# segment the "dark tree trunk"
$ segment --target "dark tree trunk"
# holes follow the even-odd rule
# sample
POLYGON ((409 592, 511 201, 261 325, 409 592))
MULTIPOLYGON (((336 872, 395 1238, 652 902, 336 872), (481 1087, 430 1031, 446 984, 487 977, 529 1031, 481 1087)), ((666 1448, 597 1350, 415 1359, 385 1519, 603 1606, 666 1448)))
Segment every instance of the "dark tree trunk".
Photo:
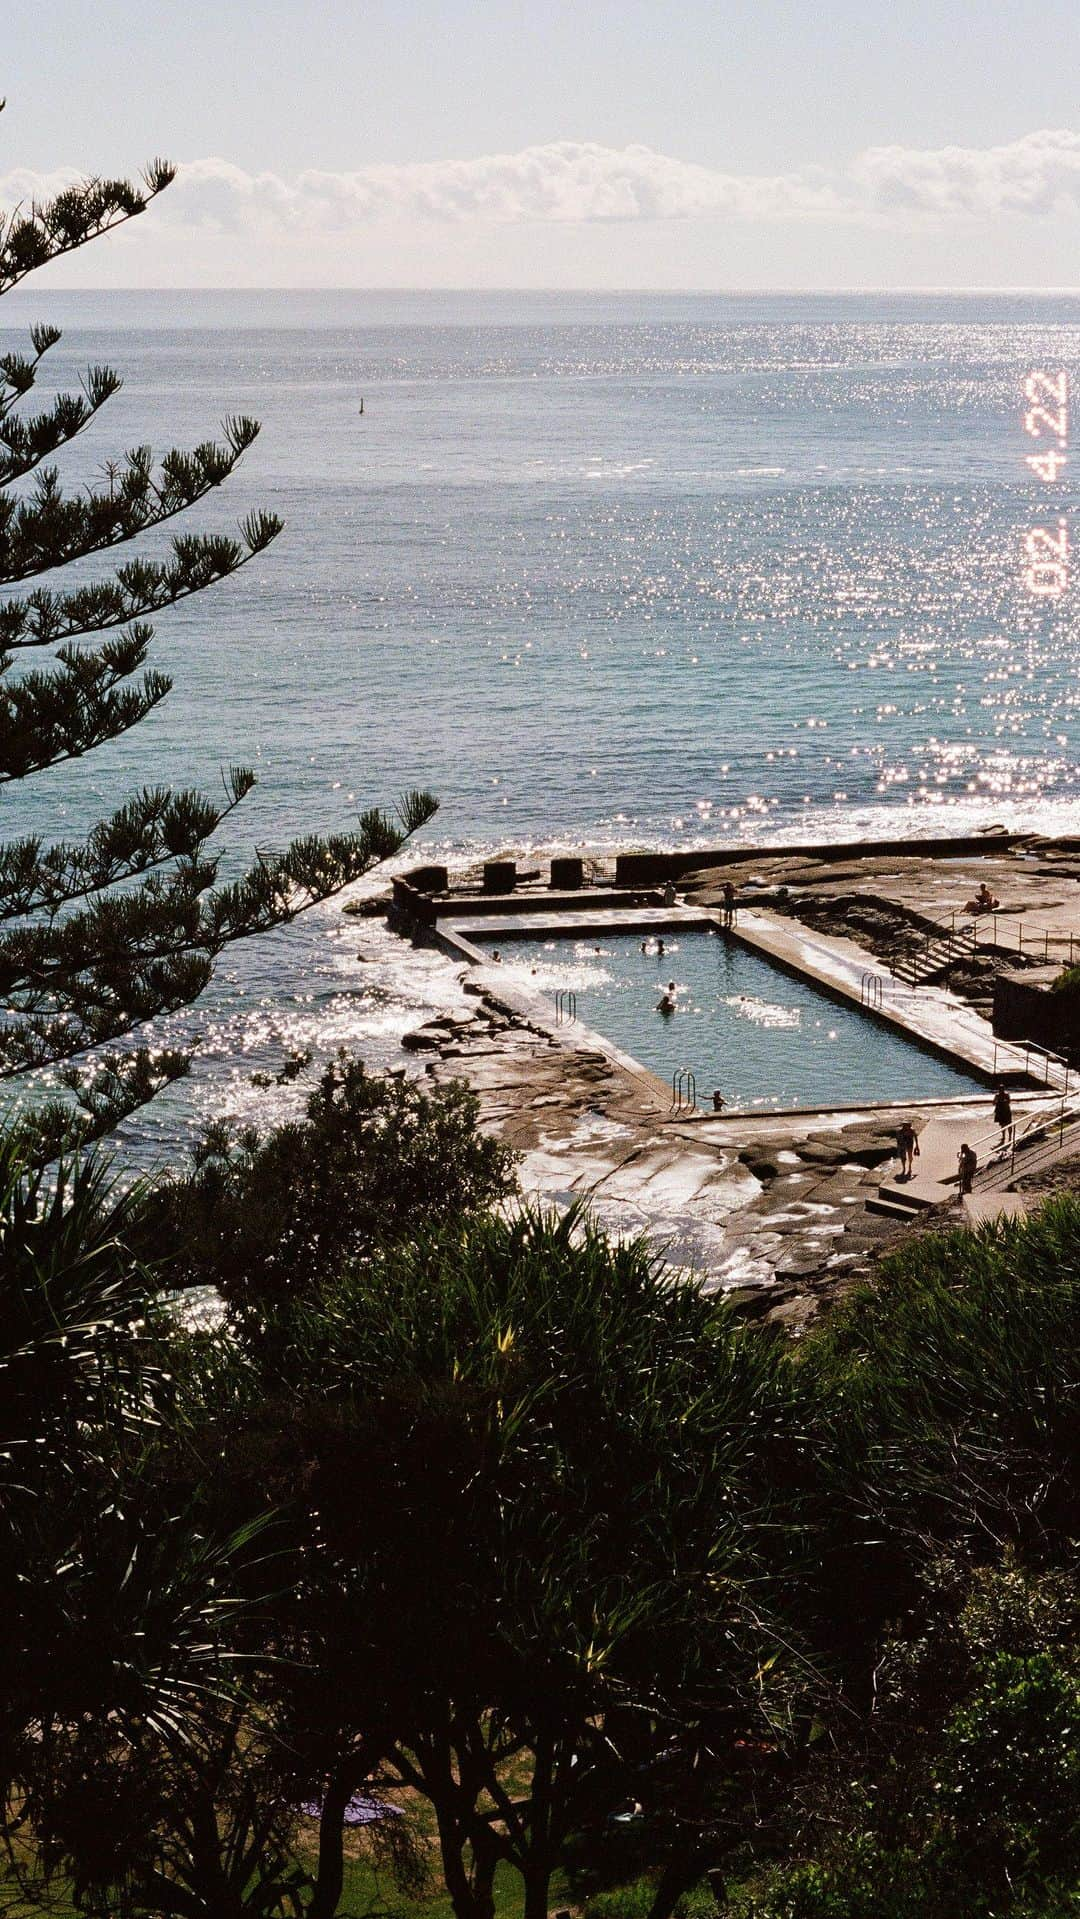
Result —
POLYGON ((493 1885, 494 1863, 488 1872, 471 1876, 464 1859, 465 1837, 457 1819, 443 1816, 436 1807, 444 1878, 456 1919, 493 1919, 494 1911, 493 1885))
POLYGON ((308 1909, 308 1919, 334 1919, 342 1896, 344 1872, 343 1838, 344 1834, 344 1813, 351 1795, 353 1782, 351 1775, 339 1774, 331 1779, 320 1816, 318 1856, 314 1894, 308 1909))
POLYGON ((547 1919, 549 1900, 551 1869, 550 1864, 532 1861, 525 1866, 523 1873, 525 1890, 524 1896, 523 1919, 547 1919))
POLYGON ((661 1874, 647 1919, 670 1919, 678 1900, 697 1882, 703 1871, 704 1857, 699 1845, 680 1848, 670 1857, 661 1874))

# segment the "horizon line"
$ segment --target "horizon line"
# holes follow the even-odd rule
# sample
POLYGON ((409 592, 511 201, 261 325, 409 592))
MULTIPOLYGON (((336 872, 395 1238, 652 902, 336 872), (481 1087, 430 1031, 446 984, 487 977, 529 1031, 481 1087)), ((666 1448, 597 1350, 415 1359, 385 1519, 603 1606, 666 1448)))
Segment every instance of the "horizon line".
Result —
MULTIPOLYGON (((511 285, 355 285, 324 283, 296 284, 253 282, 235 285, 189 283, 169 285, 54 285, 35 292, 80 293, 293 293, 437 294, 566 294, 678 296, 757 297, 774 295, 841 296, 946 294, 954 297, 1020 294, 1037 297, 1080 297, 1080 283, 1053 286, 1013 284, 995 284, 954 286, 932 283, 904 285, 827 286, 771 285, 747 287, 681 286, 511 285)), ((8 293, 28 295, 30 291, 25 285, 9 288, 8 293)))

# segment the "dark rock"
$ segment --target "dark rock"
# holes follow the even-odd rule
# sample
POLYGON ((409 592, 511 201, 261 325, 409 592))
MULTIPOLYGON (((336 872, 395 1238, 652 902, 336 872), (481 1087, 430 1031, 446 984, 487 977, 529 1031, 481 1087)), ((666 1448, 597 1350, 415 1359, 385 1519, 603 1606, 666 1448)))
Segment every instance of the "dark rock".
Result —
POLYGON ((818 1164, 828 1166, 837 1165, 850 1155, 840 1139, 830 1143, 811 1139, 796 1144, 796 1150, 803 1161, 809 1164, 818 1164))
POLYGON ((414 1030, 403 1035, 400 1042, 403 1049, 412 1052, 438 1050, 443 1036, 432 1032, 422 1027, 414 1030))
POLYGON ((755 1178, 767 1183, 775 1179, 778 1175, 780 1169, 775 1159, 758 1153, 751 1149, 738 1153, 739 1160, 755 1178))

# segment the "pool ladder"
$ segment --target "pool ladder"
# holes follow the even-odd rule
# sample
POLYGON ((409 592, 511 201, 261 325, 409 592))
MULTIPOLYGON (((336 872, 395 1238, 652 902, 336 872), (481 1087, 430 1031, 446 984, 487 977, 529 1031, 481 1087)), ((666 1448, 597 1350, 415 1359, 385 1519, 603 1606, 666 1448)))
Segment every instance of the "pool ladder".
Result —
POLYGON ((577 1021, 577 996, 575 991, 571 989, 559 989, 555 994, 556 1017, 556 1024, 566 1022, 577 1021))
POLYGON ((696 1078, 693 1070, 688 1067, 683 1067, 672 1071, 672 1093, 671 1110, 677 1112, 695 1109, 697 1104, 696 1091, 696 1078))
POLYGON ((879 974, 864 972, 861 979, 861 987, 860 998, 862 1005, 873 1010, 881 1010, 883 1005, 883 981, 879 974))

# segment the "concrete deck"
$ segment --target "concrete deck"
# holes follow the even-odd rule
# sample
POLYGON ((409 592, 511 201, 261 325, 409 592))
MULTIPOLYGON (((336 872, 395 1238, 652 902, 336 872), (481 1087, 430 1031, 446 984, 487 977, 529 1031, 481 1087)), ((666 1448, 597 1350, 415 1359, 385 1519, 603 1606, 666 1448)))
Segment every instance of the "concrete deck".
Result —
POLYGON ((798 921, 766 909, 742 907, 732 936, 784 967, 867 1012, 991 1086, 999 1079, 1027 1080, 1025 1049, 996 1040, 989 1024, 976 1011, 944 987, 928 985, 913 988, 896 979, 856 941, 810 928, 798 921), (880 1003, 869 981, 880 982, 880 1003))
POLYGON ((974 1193, 965 1196, 962 1202, 965 1214, 973 1226, 992 1223, 1002 1218, 1026 1218, 1031 1210, 1031 1203, 1021 1194, 1009 1191, 999 1192, 974 1193))

